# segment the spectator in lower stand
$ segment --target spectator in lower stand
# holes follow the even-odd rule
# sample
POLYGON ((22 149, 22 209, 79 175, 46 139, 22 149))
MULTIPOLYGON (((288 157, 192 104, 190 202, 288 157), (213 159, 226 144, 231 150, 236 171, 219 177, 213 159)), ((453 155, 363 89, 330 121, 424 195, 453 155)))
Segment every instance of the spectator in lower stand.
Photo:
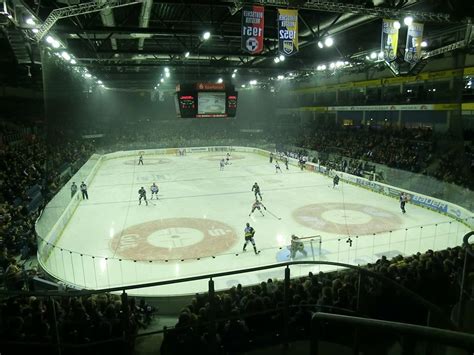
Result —
POLYGON ((4 279, 5 277, 5 285, 7 289, 14 290, 19 290, 22 288, 23 284, 22 272, 15 259, 11 258, 13 259, 10 259, 9 264, 6 269, 5 272, 4 279))

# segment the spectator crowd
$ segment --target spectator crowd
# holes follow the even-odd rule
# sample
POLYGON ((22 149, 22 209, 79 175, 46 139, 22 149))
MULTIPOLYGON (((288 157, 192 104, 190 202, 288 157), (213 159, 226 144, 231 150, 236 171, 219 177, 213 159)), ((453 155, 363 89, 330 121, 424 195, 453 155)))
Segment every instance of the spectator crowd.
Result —
MULTIPOLYGON (((290 310, 288 318, 289 337, 294 340, 308 338, 312 314, 318 311, 351 315, 362 315, 379 319, 420 324, 426 323, 427 309, 417 304, 404 293, 377 278, 365 276, 359 285, 358 270, 345 270, 328 273, 322 272, 291 280, 288 295, 290 310)), ((269 280, 253 287, 243 288, 240 284, 216 295, 214 301, 217 324, 217 344, 226 353, 233 353, 248 350, 254 346, 266 346, 281 340, 285 318, 282 312, 284 304, 284 281, 269 280)), ((458 298, 465 254, 461 247, 457 247, 435 252, 431 250, 406 257, 400 255, 390 260, 384 257, 364 267, 368 270, 387 278, 416 293, 441 309, 449 319, 450 313, 458 298)), ((208 327, 211 314, 211 301, 208 294, 196 294, 191 303, 182 309, 175 327, 167 331, 161 347, 161 354, 190 354, 197 350, 201 353, 206 353, 210 346, 208 327)), ((474 269, 471 264, 467 271, 471 276, 468 288, 472 288, 472 273, 474 269)))

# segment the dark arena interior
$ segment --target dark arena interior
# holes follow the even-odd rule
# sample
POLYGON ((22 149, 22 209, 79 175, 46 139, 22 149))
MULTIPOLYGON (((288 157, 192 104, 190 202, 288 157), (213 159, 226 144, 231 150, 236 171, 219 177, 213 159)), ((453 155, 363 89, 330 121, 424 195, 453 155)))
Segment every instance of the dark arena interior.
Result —
POLYGON ((474 84, 474 1, 464 0, 163 0, 0 0, 0 354, 91 354, 174 354, 463 355, 474 354, 474 84))

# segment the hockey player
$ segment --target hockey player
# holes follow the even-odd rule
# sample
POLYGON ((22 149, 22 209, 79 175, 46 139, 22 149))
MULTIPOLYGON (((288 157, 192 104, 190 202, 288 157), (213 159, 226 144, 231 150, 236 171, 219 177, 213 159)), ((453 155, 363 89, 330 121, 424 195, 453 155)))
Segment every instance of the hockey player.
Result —
POLYGON ((220 171, 223 171, 224 169, 225 164, 225 160, 223 159, 221 159, 220 164, 220 171))
POLYGON ((261 201, 258 201, 258 199, 256 199, 252 206, 251 212, 250 212, 249 216, 251 216, 253 212, 254 212, 257 208, 263 217, 264 215, 262 211, 261 212, 261 207, 263 207, 265 211, 266 209, 266 208, 261 201))
POLYGON ((255 199, 257 199, 257 194, 260 198, 260 200, 263 200, 262 196, 260 192, 260 188, 258 184, 257 183, 256 181, 255 183, 252 187, 252 191, 253 191, 255 195, 255 199))
POLYGON ((225 165, 229 165, 230 163, 230 153, 227 153, 226 156, 226 160, 225 165))
POLYGON ((80 186, 80 188, 82 195, 83 200, 86 199, 88 199, 88 195, 87 186, 83 181, 80 186))
POLYGON ((272 163, 273 161, 273 157, 274 157, 272 152, 271 151, 269 158, 269 162, 272 163))
POLYGON ((301 158, 300 156, 299 160, 299 164, 301 171, 303 171, 305 167, 305 161, 302 156, 301 158))
POLYGON ((73 182, 71 186, 71 198, 75 197, 74 196, 77 192, 78 188, 75 182, 73 182))
POLYGON ((146 196, 146 189, 145 191, 144 187, 142 187, 138 190, 139 198, 139 205, 141 205, 142 198, 145 201, 147 206, 148 206, 148 204, 146 196))
POLYGON ((277 160, 275 160, 275 165, 276 173, 280 172, 281 174, 282 172, 282 171, 277 160))
POLYGON ((141 165, 139 164, 143 165, 143 156, 141 153, 139 157, 138 165, 141 165))
POLYGON ((257 251, 257 250, 254 239, 255 232, 254 228, 249 225, 249 223, 246 223, 246 226, 244 230, 244 234, 245 242, 243 248, 243 253, 244 251, 245 253, 248 242, 252 242, 251 243, 253 246, 254 251, 256 255, 260 253, 260 251, 257 251))
POLYGON ((289 161, 288 157, 284 157, 284 161, 286 169, 287 170, 289 170, 288 163, 289 165, 289 161))
POLYGON ((408 200, 408 195, 406 193, 402 192, 399 199, 400 199, 400 207, 403 214, 407 213, 406 212, 405 207, 406 203, 408 200))
POLYGON ((333 179, 333 188, 335 188, 338 184, 340 179, 338 175, 336 174, 333 179))
POLYGON ((157 200, 158 198, 158 194, 159 190, 158 186, 154 183, 153 183, 150 188, 151 190, 151 199, 152 201, 154 194, 156 197, 157 200))
POLYGON ((293 234, 291 237, 291 242, 290 249, 291 259, 294 259, 296 255, 297 252, 303 253, 304 257, 307 257, 307 253, 305 249, 304 248, 304 243, 300 241, 300 238, 293 234))

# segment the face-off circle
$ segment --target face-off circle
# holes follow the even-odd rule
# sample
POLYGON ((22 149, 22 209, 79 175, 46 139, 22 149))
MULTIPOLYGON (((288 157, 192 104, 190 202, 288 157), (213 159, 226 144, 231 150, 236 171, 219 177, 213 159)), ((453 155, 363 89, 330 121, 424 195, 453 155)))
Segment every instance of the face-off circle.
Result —
MULTIPOLYGON (((226 160, 226 156, 227 157, 225 152, 222 152, 222 154, 218 154, 208 155, 198 158, 201 159, 211 161, 219 161, 223 159, 226 160)), ((246 158, 242 155, 235 154, 231 154, 230 159, 231 163, 233 159, 234 160, 238 160, 246 158)))
POLYGON ((226 251, 232 247, 238 239, 234 231, 230 226, 215 220, 191 218, 172 218, 152 221, 132 226, 115 235, 110 243, 110 247, 119 258, 145 261, 152 260, 192 259, 209 256, 217 255, 226 251))
MULTIPOLYGON (((143 158, 145 166, 146 165, 152 165, 167 164, 171 162, 171 160, 166 158, 149 158, 145 157, 143 158)), ((127 160, 122 164, 129 165, 138 165, 138 157, 137 159, 127 160)))
POLYGON ((298 223, 316 230, 321 231, 338 234, 361 235, 384 232, 401 228, 402 221, 398 216, 391 212, 377 207, 360 204, 348 203, 344 204, 338 203, 326 203, 322 204, 313 204, 301 207, 293 212, 293 217, 298 223))

